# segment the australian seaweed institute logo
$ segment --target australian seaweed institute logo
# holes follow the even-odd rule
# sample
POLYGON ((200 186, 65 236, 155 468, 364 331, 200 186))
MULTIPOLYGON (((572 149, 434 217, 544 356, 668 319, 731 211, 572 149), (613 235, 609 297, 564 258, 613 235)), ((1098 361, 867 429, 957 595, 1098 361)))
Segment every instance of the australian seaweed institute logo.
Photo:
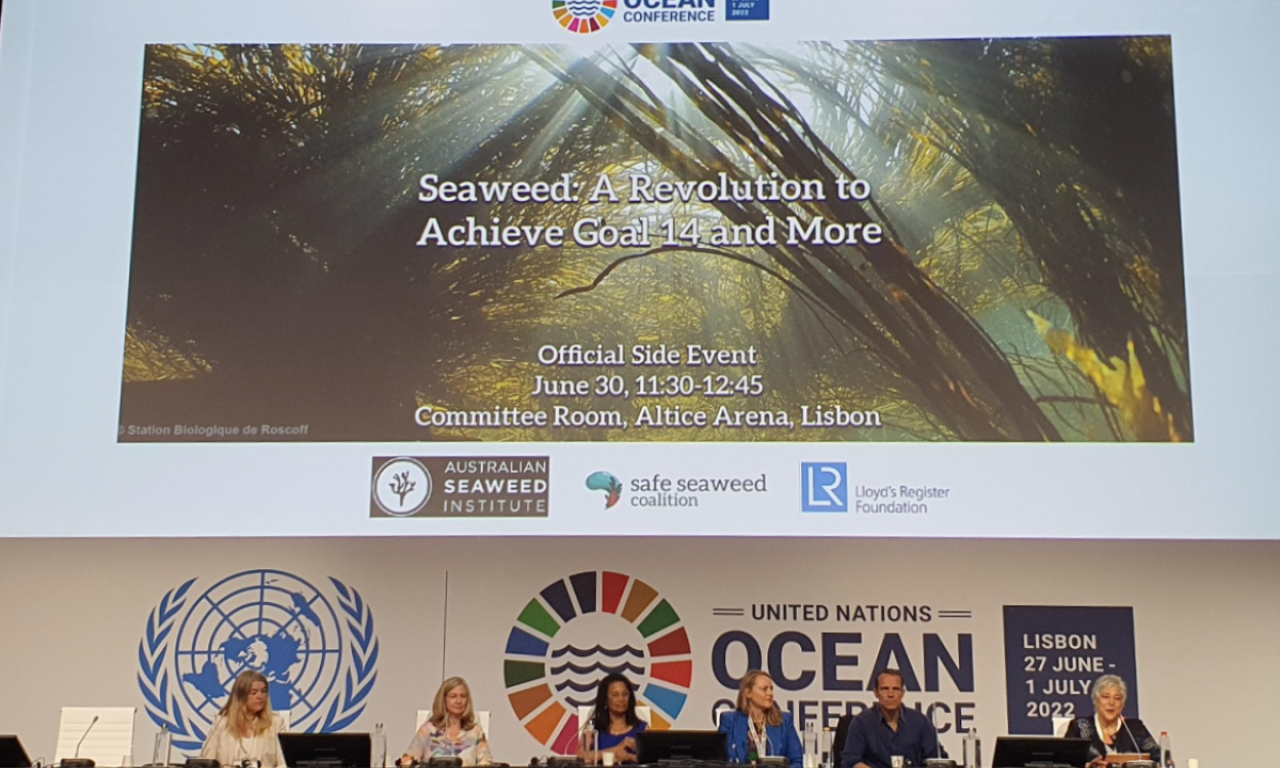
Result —
POLYGON ((687 704, 693 665, 689 637, 675 608, 649 584, 623 573, 586 570, 554 582, 542 589, 524 606, 510 632, 503 657, 504 682, 515 717, 533 737, 559 754, 574 754, 580 725, 580 707, 592 706, 598 681, 607 674, 622 673, 636 686, 637 704, 649 707, 651 728, 668 729, 687 704))
POLYGON ((617 11, 618 0, 552 0, 552 12, 561 26, 571 32, 585 34, 596 32, 607 26, 617 11))
POLYGON ((549 457, 474 457, 401 457, 373 457, 372 467, 370 516, 374 518, 445 517, 547 517, 549 496, 549 457))

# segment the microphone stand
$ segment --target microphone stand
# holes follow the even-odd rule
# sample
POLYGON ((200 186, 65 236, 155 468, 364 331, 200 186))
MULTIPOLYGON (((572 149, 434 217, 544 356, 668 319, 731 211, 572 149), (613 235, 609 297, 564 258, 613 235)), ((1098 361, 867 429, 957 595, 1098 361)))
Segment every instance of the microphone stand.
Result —
POLYGON ((1120 715, 1119 719, 1122 726, 1129 737, 1134 747, 1135 752, 1147 752, 1138 741, 1128 726, 1126 718, 1122 715, 1120 715))
POLYGON ((99 720, 99 716, 95 715, 77 743, 73 758, 69 759, 64 758, 60 762, 61 768, 95 768, 95 761, 87 758, 79 758, 79 753, 83 743, 96 724, 99 720))
POLYGON ((955 764, 953 760, 943 757, 939 730, 936 723, 936 708, 930 708, 928 717, 929 722, 934 731, 936 753, 936 757, 925 759, 926 766, 932 766, 936 768, 954 768, 955 764))

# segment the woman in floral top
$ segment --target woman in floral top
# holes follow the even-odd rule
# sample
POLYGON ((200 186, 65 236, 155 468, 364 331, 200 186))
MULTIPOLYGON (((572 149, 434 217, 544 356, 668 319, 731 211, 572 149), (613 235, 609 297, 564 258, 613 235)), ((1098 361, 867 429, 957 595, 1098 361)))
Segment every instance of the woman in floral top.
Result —
POLYGON ((431 717, 420 728, 400 761, 402 765, 408 765, 415 761, 425 762, 434 757, 460 757, 464 766, 490 765, 493 761, 486 735, 477 721, 468 686, 465 680, 459 677, 451 677, 442 684, 434 699, 431 717))

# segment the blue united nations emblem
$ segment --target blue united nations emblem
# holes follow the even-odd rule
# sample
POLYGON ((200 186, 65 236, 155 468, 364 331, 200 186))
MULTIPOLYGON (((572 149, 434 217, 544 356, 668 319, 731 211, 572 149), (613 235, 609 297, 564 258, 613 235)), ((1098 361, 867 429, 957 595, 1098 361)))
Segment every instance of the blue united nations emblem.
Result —
POLYGON ((173 733, 175 746, 186 751, 199 750, 236 677, 244 670, 257 670, 269 680, 272 710, 289 712, 291 730, 306 733, 342 731, 359 717, 376 680, 378 645, 371 611, 357 591, 331 577, 329 595, 298 576, 275 570, 251 570, 228 576, 193 598, 194 578, 167 592, 150 615, 139 648, 139 683, 150 719, 173 733))

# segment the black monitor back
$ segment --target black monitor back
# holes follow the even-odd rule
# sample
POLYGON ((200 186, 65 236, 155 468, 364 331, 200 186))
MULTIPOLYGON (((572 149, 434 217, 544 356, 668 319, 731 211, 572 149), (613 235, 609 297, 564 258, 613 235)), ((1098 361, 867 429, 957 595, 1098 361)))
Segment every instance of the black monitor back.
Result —
POLYGON ((18 737, 14 735, 0 735, 0 768, 29 768, 32 764, 18 737))
POLYGON ((1047 763, 1067 765, 1083 768, 1088 763, 1089 739, 1061 738, 1039 736, 997 737, 992 764, 993 768, 1021 768, 1032 763, 1047 763))
POLYGON ((637 748, 637 759, 639 764, 651 764, 666 760, 727 761, 727 735, 719 731, 707 730, 647 730, 636 734, 637 748))
POLYGON ((367 768, 372 762, 372 742, 369 733, 335 733, 327 734, 281 733, 279 739, 285 762, 291 768, 367 768))

